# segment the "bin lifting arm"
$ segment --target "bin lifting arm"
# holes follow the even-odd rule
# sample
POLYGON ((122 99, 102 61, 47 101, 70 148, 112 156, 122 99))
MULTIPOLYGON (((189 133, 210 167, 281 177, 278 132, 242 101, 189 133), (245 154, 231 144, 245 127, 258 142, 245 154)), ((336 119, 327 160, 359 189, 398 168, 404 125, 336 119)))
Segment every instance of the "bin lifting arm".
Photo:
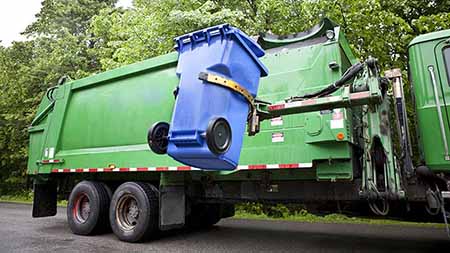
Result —
POLYGON ((378 68, 375 59, 369 58, 363 65, 357 76, 355 78, 351 86, 342 86, 343 90, 342 95, 318 96, 301 100, 289 98, 283 101, 272 104, 255 100, 255 110, 249 118, 248 123, 248 134, 251 136, 259 132, 259 125, 261 121, 281 116, 295 114, 338 108, 353 107, 365 105, 373 105, 381 103, 385 92, 387 88, 387 79, 380 78, 378 68))

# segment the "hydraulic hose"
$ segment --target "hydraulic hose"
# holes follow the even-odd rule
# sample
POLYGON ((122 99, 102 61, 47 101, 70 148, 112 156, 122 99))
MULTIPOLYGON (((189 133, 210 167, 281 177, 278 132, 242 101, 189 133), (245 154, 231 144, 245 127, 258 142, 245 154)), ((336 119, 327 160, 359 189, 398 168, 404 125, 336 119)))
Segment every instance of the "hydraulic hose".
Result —
POLYGON ((300 101, 301 100, 318 97, 322 97, 330 94, 334 92, 343 86, 349 81, 355 77, 359 72, 363 70, 364 65, 360 62, 358 62, 347 69, 344 73, 341 78, 334 83, 318 91, 300 96, 296 96, 288 98, 286 102, 300 101))
POLYGON ((47 99, 52 102, 55 101, 54 94, 54 92, 59 86, 63 85, 66 81, 71 80, 72 80, 69 76, 65 75, 64 74, 58 81, 56 86, 51 87, 47 89, 46 94, 47 99))
POLYGON ((52 102, 55 101, 54 96, 53 98, 54 92, 58 87, 59 86, 55 86, 53 87, 52 87, 48 89, 47 88, 46 95, 47 99, 52 102))

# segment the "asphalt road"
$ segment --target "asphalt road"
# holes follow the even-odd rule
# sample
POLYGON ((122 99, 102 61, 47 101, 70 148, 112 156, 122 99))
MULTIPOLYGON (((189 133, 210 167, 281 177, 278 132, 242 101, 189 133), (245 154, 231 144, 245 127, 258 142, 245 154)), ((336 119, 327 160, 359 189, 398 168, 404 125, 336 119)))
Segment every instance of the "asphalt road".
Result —
POLYGON ((116 239, 113 233, 89 237, 73 235, 70 231, 66 223, 64 208, 58 209, 58 215, 54 217, 35 219, 31 218, 31 206, 23 204, 0 203, 0 252, 139 252, 309 252, 435 252, 450 252, 450 242, 443 229, 416 227, 346 224, 315 224, 281 221, 268 221, 233 219, 225 219, 209 230, 191 231, 179 231, 167 234, 156 240, 139 244, 124 243, 116 239))

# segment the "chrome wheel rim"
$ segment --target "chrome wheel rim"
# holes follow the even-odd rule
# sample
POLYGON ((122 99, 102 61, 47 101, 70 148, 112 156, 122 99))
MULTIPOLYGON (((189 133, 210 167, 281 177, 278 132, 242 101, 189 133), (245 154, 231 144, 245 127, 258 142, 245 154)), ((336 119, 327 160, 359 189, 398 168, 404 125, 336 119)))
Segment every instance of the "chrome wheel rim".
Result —
POLYGON ((73 209, 73 215, 78 222, 81 223, 85 223, 88 219, 90 215, 91 211, 90 201, 88 196, 84 193, 80 193, 75 200, 75 203, 73 209))
POLYGON ((130 194, 125 194, 121 196, 117 203, 116 214, 116 221, 119 226, 123 230, 127 231, 132 230, 137 226, 140 210, 139 209, 138 203, 134 196, 130 194))

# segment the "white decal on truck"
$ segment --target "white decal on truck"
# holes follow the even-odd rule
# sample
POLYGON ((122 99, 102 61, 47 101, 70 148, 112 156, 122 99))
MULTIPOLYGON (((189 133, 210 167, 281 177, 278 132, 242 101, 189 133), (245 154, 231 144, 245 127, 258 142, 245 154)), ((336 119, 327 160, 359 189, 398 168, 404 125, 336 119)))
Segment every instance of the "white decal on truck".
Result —
POLYGON ((49 149, 49 154, 48 158, 52 159, 53 157, 54 159, 54 151, 55 151, 53 147, 49 149))
POLYGON ((279 126, 283 125, 283 120, 281 116, 279 117, 273 118, 270 120, 271 124, 271 126, 279 126))
POLYGON ((284 142, 284 134, 282 133, 272 133, 272 141, 273 143, 278 142, 284 142))
POLYGON ((330 128, 333 129, 344 128, 344 120, 342 119, 338 120, 330 120, 330 128))

